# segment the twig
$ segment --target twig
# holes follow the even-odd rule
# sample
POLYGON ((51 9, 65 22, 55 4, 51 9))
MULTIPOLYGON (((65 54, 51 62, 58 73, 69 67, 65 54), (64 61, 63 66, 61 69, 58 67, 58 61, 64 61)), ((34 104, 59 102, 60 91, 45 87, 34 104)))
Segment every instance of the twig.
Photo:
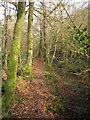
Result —
POLYGON ((90 69, 86 69, 88 70, 85 70, 79 73, 71 73, 78 76, 79 76, 85 73, 90 71, 90 69))

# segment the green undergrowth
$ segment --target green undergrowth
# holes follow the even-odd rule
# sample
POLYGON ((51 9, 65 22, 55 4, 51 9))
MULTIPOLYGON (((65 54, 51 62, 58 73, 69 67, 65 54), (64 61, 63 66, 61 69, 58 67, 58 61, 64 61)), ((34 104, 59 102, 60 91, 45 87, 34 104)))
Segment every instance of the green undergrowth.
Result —
POLYGON ((23 77, 22 79, 22 76, 19 76, 18 79, 18 81, 22 81, 23 77))
POLYGON ((47 81, 47 84, 50 86, 51 90, 50 88, 51 95, 52 93, 55 97, 55 98, 52 102, 51 106, 47 106, 46 108, 46 112, 50 111, 51 112, 54 114, 58 115, 58 116, 63 114, 64 112, 64 104, 63 106, 64 101, 63 96, 62 96, 58 93, 57 84, 56 85, 57 80, 55 74, 53 74, 52 70, 52 66, 47 64, 46 62, 45 65, 45 69, 44 76, 47 81))
POLYGON ((19 102, 19 103, 23 101, 24 98, 20 96, 16 97, 15 96, 15 100, 19 102))
POLYGON ((58 115, 58 116, 63 114, 64 112, 63 100, 61 96, 56 96, 54 100, 52 101, 52 105, 51 106, 47 106, 47 113, 49 111, 53 113, 54 114, 58 115))
POLYGON ((21 90, 25 89, 26 86, 25 83, 22 82, 22 77, 19 77, 18 79, 20 82, 21 86, 21 90))
POLYGON ((25 64, 25 65, 22 69, 18 71, 19 76, 26 78, 29 80, 31 80, 33 77, 32 73, 30 73, 29 65, 27 64, 25 64))
POLYGON ((57 93, 57 89, 55 76, 50 73, 49 71, 45 71, 44 75, 46 80, 47 80, 48 85, 51 86, 51 91, 49 91, 53 94, 57 93))

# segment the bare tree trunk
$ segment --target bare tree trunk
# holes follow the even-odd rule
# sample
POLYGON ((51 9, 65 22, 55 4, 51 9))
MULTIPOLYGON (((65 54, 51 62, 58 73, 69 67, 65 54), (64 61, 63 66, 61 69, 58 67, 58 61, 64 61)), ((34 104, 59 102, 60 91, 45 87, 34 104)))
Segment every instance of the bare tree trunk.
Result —
POLYGON ((42 26, 42 20, 40 23, 40 36, 39 49, 39 55, 38 53, 39 57, 42 57, 43 55, 43 47, 42 49, 43 43, 43 39, 42 26))
POLYGON ((42 28, 43 34, 43 48, 44 52, 43 50, 44 54, 44 58, 47 59, 47 51, 46 38, 46 10, 44 0, 42 4, 43 10, 43 18, 42 22, 43 30, 42 28))
POLYGON ((55 56, 57 49, 57 41, 58 41, 56 37, 56 41, 53 54, 51 62, 52 65, 54 58, 55 60, 55 56))

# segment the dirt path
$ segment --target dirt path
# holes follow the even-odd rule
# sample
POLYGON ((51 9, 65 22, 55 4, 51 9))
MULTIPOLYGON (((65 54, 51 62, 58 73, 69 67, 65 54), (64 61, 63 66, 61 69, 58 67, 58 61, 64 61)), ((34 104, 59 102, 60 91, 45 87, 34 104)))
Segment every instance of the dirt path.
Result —
MULTIPOLYGON (((37 59, 35 59, 33 63, 33 78, 31 83, 29 80, 17 80, 17 87, 16 92, 15 99, 13 103, 12 107, 10 111, 10 116, 14 118, 56 118, 55 114, 54 114, 49 111, 47 111, 47 107, 52 105, 52 101, 57 97, 50 93, 50 87, 44 77, 44 67, 43 60, 39 58, 37 59)), ((64 97, 64 101, 65 113, 64 112, 63 116, 59 116, 60 118, 60 120, 81 120, 88 120, 89 116, 89 109, 88 104, 90 107, 89 100, 89 91, 86 90, 89 90, 87 84, 86 86, 79 81, 77 80, 76 82, 69 79, 70 80, 63 81, 62 77, 58 76, 60 75, 55 75, 57 76, 56 84, 58 95, 60 95, 64 97)), ((55 72, 52 74, 56 74, 55 72)))
POLYGON ((33 79, 31 83, 27 80, 21 80, 23 81, 18 80, 17 82, 17 86, 16 95, 13 105, 10 111, 10 116, 18 118, 52 118, 50 117, 54 118, 54 115, 50 112, 46 112, 46 106, 50 105, 52 100, 54 99, 54 97, 49 91, 49 89, 45 81, 44 76, 44 67, 42 59, 35 59, 33 63, 33 79))

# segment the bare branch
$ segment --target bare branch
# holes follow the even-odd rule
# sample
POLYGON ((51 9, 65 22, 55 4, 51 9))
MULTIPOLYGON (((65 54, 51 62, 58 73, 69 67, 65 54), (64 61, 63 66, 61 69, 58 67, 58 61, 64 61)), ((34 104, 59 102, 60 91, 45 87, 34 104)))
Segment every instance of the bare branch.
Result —
POLYGON ((60 4, 61 3, 60 1, 52 11, 50 11, 50 13, 46 16, 49 17, 49 15, 53 13, 53 11, 57 9, 57 8, 60 4))
POLYGON ((40 20, 41 20, 40 17, 39 17, 34 13, 33 13, 35 17, 36 17, 40 20))
POLYGON ((72 19, 68 12, 62 2, 61 4, 68 16, 72 23, 74 28, 77 28, 72 19))
POLYGON ((18 10, 17 6, 18 6, 16 2, 8 2, 11 4, 15 6, 16 10, 18 10))

